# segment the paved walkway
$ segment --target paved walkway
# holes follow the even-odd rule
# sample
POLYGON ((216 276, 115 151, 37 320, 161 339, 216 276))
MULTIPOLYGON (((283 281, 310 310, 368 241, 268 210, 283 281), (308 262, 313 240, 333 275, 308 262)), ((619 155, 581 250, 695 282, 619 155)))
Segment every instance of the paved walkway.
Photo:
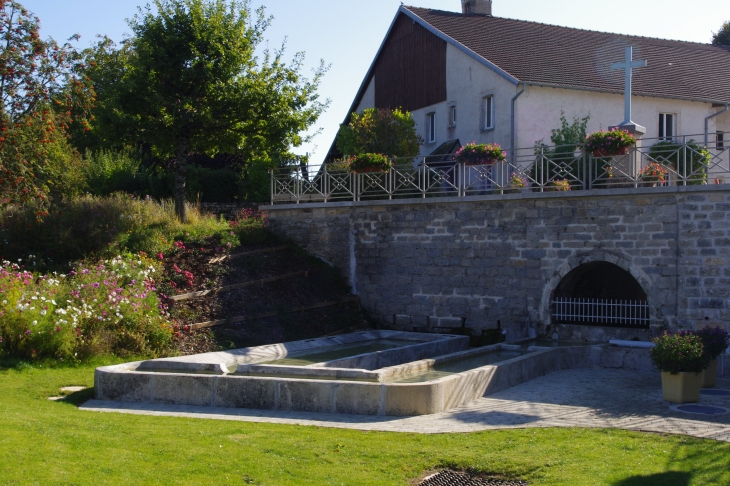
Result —
MULTIPOLYGON (((639 431, 681 434, 730 442, 730 413, 710 416, 692 414, 674 411, 662 398, 660 377, 658 373, 646 373, 607 369, 581 369, 559 371, 477 400, 461 407, 437 414, 412 417, 390 417, 237 409, 91 400, 80 408, 91 411, 187 417, 193 418, 293 424, 366 430, 424 433, 469 432, 494 429, 536 427, 583 427, 616 428, 639 431)), ((730 408, 730 396, 712 396, 703 394, 699 404, 730 408)), ((718 381, 718 389, 730 390, 730 380, 718 381)))

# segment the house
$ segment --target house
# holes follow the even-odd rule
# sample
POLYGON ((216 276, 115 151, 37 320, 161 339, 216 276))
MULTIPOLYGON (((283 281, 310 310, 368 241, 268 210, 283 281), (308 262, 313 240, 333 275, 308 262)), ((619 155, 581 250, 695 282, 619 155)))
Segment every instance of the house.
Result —
MULTIPOLYGON (((730 132, 730 50, 712 45, 598 32, 491 16, 491 0, 462 0, 462 13, 401 6, 351 106, 350 113, 370 108, 402 108, 412 113, 424 142, 420 155, 429 155, 449 141, 497 143, 507 150, 532 147, 540 140, 549 141, 551 130, 560 126, 561 112, 570 120, 589 116, 588 133, 620 124, 624 118, 624 71, 610 68, 612 64, 623 61, 626 47, 632 47, 634 59, 647 60, 647 66, 633 69, 632 120, 645 128, 644 140, 665 139, 685 135, 723 149, 726 132, 730 132)), ((334 147, 327 158, 336 155, 334 147)))

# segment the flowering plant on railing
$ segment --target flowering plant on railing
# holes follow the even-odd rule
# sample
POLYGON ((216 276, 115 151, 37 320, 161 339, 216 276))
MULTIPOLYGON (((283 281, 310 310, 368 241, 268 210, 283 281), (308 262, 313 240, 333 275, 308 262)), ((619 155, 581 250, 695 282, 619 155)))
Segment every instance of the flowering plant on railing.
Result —
POLYGON ((669 170, 657 162, 649 162, 644 168, 639 171, 639 177, 642 181, 649 182, 665 182, 669 170))
POLYGON ((455 154, 455 160, 460 163, 464 163, 467 165, 487 165, 506 160, 506 154, 498 144, 477 144, 473 142, 461 147, 455 154))
POLYGON ((566 179, 561 180, 557 180, 550 182, 548 187, 548 191, 571 191, 570 181, 566 179))
POLYGON ((365 153, 350 158, 349 163, 349 170, 356 173, 375 172, 386 172, 391 169, 392 165, 388 158, 384 155, 371 153, 365 153))
POLYGON ((627 131, 615 128, 609 131, 601 131, 595 132, 587 136, 584 143, 585 152, 590 152, 597 157, 619 155, 628 153, 628 149, 632 146, 636 144, 636 138, 627 131))
POLYGON ((650 356, 653 363, 660 371, 675 374, 682 372, 687 372, 698 373, 704 370, 709 364, 709 360, 703 350, 703 343, 699 336, 689 333, 669 334, 666 330, 663 335, 658 337, 653 340, 654 346, 650 351, 650 356))
POLYGON ((525 188, 529 187, 529 183, 527 178, 523 175, 513 172, 510 176, 509 182, 511 187, 518 188, 525 188))

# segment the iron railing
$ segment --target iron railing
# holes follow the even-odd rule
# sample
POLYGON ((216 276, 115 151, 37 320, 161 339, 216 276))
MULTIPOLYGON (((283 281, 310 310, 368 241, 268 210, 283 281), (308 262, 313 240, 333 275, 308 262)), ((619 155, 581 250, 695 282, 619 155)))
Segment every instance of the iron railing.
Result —
POLYGON ((648 328, 650 321, 648 302, 644 300, 624 300, 580 298, 556 298, 553 302, 553 323, 625 327, 648 328))
POLYGON ((586 153, 575 146, 563 146, 553 147, 545 145, 516 150, 508 156, 506 161, 489 165, 471 166, 449 160, 442 156, 395 159, 393 168, 389 172, 357 174, 325 164, 316 170, 292 166, 271 172, 271 204, 368 200, 502 194, 525 192, 572 191, 611 188, 629 188, 730 183, 730 142, 712 141, 706 145, 696 141, 704 139, 704 135, 677 137, 671 140, 642 139, 624 155, 600 156, 586 153), (642 172, 652 163, 662 167, 666 174, 663 182, 647 178, 642 172))

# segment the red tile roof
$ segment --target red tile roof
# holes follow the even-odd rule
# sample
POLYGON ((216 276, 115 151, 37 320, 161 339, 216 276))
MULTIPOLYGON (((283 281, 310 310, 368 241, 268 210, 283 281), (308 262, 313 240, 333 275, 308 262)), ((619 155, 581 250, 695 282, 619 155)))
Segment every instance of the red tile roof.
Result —
POLYGON ((634 46, 634 60, 648 60, 648 66, 634 70, 633 87, 634 94, 641 95, 725 102, 730 102, 730 50, 711 45, 598 32, 482 15, 464 15, 457 13, 406 6, 402 7, 442 34, 452 39, 520 81, 569 88, 623 93, 624 71, 610 70, 610 64, 623 61, 625 46, 634 46))

